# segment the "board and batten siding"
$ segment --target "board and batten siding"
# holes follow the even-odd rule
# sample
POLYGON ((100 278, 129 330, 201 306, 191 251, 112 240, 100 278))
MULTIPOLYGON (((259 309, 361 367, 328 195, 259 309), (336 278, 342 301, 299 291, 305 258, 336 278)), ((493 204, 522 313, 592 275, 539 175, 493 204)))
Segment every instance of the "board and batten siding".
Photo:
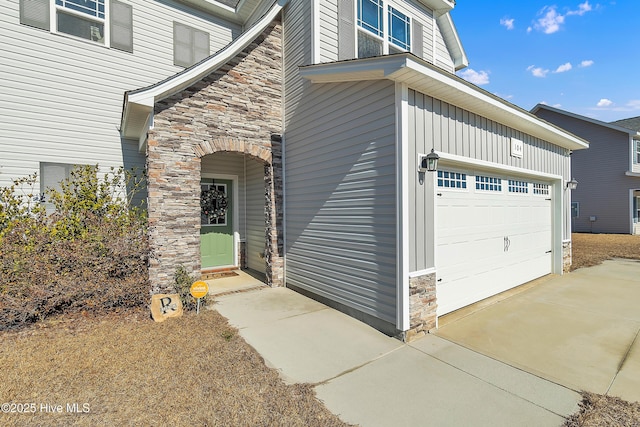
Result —
MULTIPOLYGON (((437 99, 414 90, 409 90, 408 98, 409 148, 412 163, 417 155, 429 153, 433 147, 436 152, 447 153, 543 173, 561 176, 566 180, 570 179, 570 159, 565 149, 437 99), (523 159, 510 156, 510 137, 520 139, 524 144, 523 159)), ((432 221, 427 215, 433 212, 433 197, 428 181, 434 179, 429 176, 425 177, 426 182, 421 184, 418 179, 416 171, 408 171, 414 179, 410 179, 409 197, 410 203, 410 271, 418 271, 434 267, 433 242, 435 238, 431 229, 422 223, 432 221)), ((566 214, 564 220, 565 239, 570 237, 568 224, 569 218, 566 214)), ((565 206, 569 202, 566 197, 565 206)))
POLYGON ((184 69, 173 65, 173 20, 210 32, 211 52, 221 49, 240 33, 240 28, 177 2, 143 0, 121 1, 132 6, 133 20, 133 54, 88 41, 19 24, 19 0, 8 0, 0 3, 0 55, 3 59, 0 63, 0 117, 0 185, 6 185, 13 179, 39 170, 39 161, 75 164, 100 164, 102 168, 144 164, 144 155, 137 152, 137 141, 122 140, 119 131, 123 101, 125 91, 147 86, 179 72, 184 69))
POLYGON ((286 250, 286 285, 296 287, 394 325, 396 320, 396 203, 395 88, 391 81, 364 81, 348 83, 304 85, 303 100, 293 112, 285 132, 286 250))
POLYGON ((640 178, 624 175, 630 169, 630 134, 601 125, 545 109, 538 109, 536 115, 590 142, 589 150, 576 150, 572 155, 572 175, 578 182, 578 188, 572 191, 572 202, 579 202, 579 216, 572 219, 574 232, 611 233, 631 233, 631 210, 630 189, 640 189, 640 178), (589 221, 592 216, 596 217, 596 221, 589 221))
MULTIPOLYGON (((431 10, 414 2, 400 1, 389 1, 388 4, 412 18, 412 32, 419 31, 420 35, 413 34, 412 41, 413 46, 419 43, 421 47, 420 52, 413 49, 413 53, 425 60, 450 72, 454 72, 453 62, 445 44, 442 34, 431 10)), ((321 63, 332 62, 342 59, 352 59, 339 57, 339 43, 345 42, 338 37, 339 31, 339 11, 347 2, 354 9, 355 19, 353 25, 357 25, 356 2, 352 0, 324 0, 319 1, 317 22, 319 34, 318 38, 318 52, 316 56, 321 63)), ((350 43, 354 43, 358 40, 355 36, 345 39, 350 43)), ((351 50, 355 52, 355 46, 351 50)))

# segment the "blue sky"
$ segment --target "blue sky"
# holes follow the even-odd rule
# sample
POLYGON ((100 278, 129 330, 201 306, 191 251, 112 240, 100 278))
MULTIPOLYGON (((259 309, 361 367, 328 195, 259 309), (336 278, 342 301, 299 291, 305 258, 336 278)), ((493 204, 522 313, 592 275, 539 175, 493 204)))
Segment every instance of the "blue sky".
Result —
POLYGON ((513 0, 509 1, 459 0, 451 14, 470 65, 457 75, 527 110, 541 103, 606 122, 640 116, 640 0, 513 0))

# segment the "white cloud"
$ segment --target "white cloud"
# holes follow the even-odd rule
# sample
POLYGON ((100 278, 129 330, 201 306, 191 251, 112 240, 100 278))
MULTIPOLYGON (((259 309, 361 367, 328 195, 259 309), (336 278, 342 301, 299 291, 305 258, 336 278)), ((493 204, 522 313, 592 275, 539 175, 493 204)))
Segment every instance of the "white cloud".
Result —
POLYGON ((531 32, 534 28, 547 34, 552 34, 560 30, 561 26, 565 23, 565 16, 582 16, 593 9, 588 0, 583 3, 579 4, 577 10, 570 10, 564 15, 557 11, 557 6, 546 6, 542 8, 538 14, 538 17, 533 26, 528 28, 526 32, 531 32))
POLYGON ((534 23, 534 28, 544 32, 546 34, 551 34, 557 32, 560 28, 560 26, 564 23, 565 17, 557 12, 556 6, 545 6, 539 13, 539 15, 544 15, 534 23))
POLYGON ((567 62, 567 63, 561 65, 553 72, 557 73, 561 73, 569 71, 573 68, 572 67, 571 63, 567 62))
POLYGON ((533 64, 526 69, 531 72, 534 77, 537 77, 542 78, 546 77, 549 72, 549 70, 548 69, 544 69, 540 67, 535 67, 533 64))
POLYGON ((513 30, 514 28, 514 23, 515 19, 511 19, 503 18, 500 20, 500 24, 506 27, 508 31, 509 30, 513 30))
POLYGON ((576 15, 581 16, 588 12, 592 10, 592 7, 587 0, 585 2, 581 4, 578 6, 578 10, 572 11, 567 12, 567 15, 576 15))
POLYGON ((459 73, 460 76, 471 83, 478 85, 484 85, 489 84, 489 73, 485 71, 476 71, 472 69, 467 69, 459 73))
POLYGON ((608 107, 614 104, 613 103, 611 100, 604 98, 597 103, 597 107, 608 107))
POLYGON ((583 60, 578 66, 583 68, 592 66, 594 63, 594 61, 592 60, 583 60))

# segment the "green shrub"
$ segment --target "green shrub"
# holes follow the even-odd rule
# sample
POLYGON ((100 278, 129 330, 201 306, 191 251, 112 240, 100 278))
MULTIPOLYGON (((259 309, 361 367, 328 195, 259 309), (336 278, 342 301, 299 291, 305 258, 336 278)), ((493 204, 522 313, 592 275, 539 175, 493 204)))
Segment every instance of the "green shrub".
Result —
POLYGON ((35 182, 35 175, 15 182, 13 186, 0 190, 0 262, 0 330, 15 327, 58 313, 77 311, 103 312, 121 308, 142 306, 148 301, 148 246, 146 218, 142 209, 131 206, 131 196, 141 188, 143 180, 121 169, 113 170, 98 180, 97 167, 84 167, 75 168, 68 180, 63 181, 60 191, 47 190, 46 195, 56 209, 47 215, 42 204, 33 202, 31 193, 15 191, 19 185, 35 182), (135 188, 131 194, 122 188, 135 188))
MULTIPOLYGON (((191 285, 198 279, 196 277, 189 274, 184 266, 180 266, 176 269, 175 278, 175 287, 183 306, 183 310, 187 311, 196 310, 197 308, 197 299, 192 296, 190 292, 191 285)), ((207 296, 200 298, 200 308, 207 306, 207 296)))

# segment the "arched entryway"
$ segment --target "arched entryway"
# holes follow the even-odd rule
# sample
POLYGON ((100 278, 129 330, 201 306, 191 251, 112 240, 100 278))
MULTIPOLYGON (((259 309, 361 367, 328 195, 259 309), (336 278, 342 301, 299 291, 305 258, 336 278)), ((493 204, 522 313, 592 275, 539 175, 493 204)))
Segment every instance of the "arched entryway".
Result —
MULTIPOLYGON (((278 203, 271 203, 275 198, 272 157, 270 153, 259 150, 257 155, 235 151, 221 151, 204 155, 201 159, 201 207, 200 248, 201 271, 207 272, 229 267, 247 269, 265 276, 268 283, 280 285, 278 272, 273 274, 280 264, 279 260, 281 249, 278 248, 278 203)), ((238 148, 233 142, 229 148, 238 148)))
MULTIPOLYGON (((245 178, 244 162, 251 162, 252 183, 256 185, 262 179, 263 259, 267 285, 283 287, 282 176, 281 148, 282 116, 282 65, 281 48, 282 36, 280 23, 276 20, 240 54, 183 90, 155 102, 153 114, 153 126, 148 131, 146 147, 147 151, 149 234, 151 252, 149 272, 152 293, 161 293, 173 290, 176 268, 183 267, 194 275, 202 272, 201 241, 202 216, 201 199, 204 177, 209 179, 207 190, 215 189, 215 180, 227 179, 218 189, 230 188, 232 193, 239 190, 241 180, 245 178), (225 160, 243 160, 235 168, 223 168, 225 160)), ((261 250, 248 246, 243 255, 242 246, 248 243, 247 237, 243 237, 241 215, 237 212, 236 224, 231 223, 227 231, 232 237, 233 247, 231 257, 205 261, 210 267, 229 265, 240 268, 261 250)), ((251 199, 257 204, 258 195, 251 199)), ((235 203, 242 195, 239 191, 235 203)))
POLYGON ((152 250, 150 276, 155 292, 168 291, 172 285, 172 274, 180 265, 197 274, 222 268, 247 268, 264 274, 267 284, 273 286, 283 286, 282 186, 281 143, 279 135, 275 135, 260 145, 250 141, 230 138, 206 141, 195 144, 182 143, 178 145, 164 144, 160 146, 150 141, 148 153, 150 246, 152 250), (213 204, 217 215, 203 215, 202 193, 224 197, 227 206, 213 204))

